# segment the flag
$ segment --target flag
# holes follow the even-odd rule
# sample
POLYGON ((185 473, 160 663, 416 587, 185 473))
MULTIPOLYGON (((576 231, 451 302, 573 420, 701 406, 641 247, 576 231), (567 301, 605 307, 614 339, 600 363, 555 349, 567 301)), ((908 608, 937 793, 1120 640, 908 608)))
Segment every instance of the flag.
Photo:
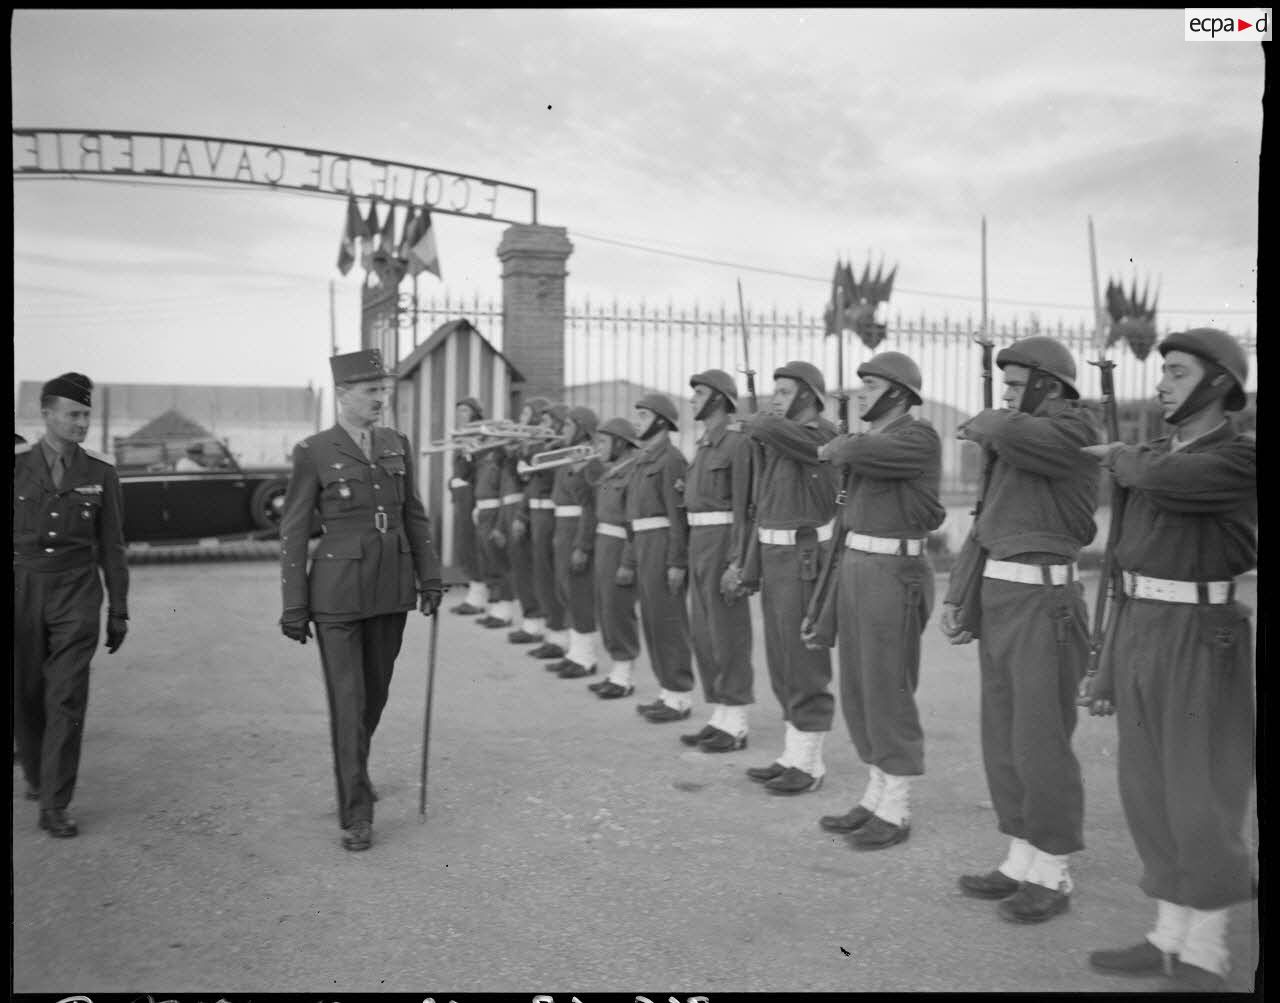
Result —
POLYGON ((416 233, 420 211, 417 207, 411 207, 407 215, 403 229, 400 242, 397 248, 396 257, 407 267, 410 256, 410 249, 416 233))
POLYGON ((842 263, 837 259, 832 280, 830 300, 824 312, 825 335, 830 336, 840 334, 842 326, 842 317, 837 316, 837 310, 843 311, 848 306, 850 301, 847 290, 841 295, 843 283, 842 263))
POLYGON ((407 257, 409 274, 414 277, 424 271, 431 271, 438 278, 442 278, 434 231, 429 209, 424 205, 415 220, 415 227, 411 239, 407 237, 405 242, 409 244, 407 257))
POLYGON ((378 236, 375 248, 372 255, 374 268, 384 270, 393 263, 396 251, 395 242, 395 205, 391 203, 388 207, 387 214, 378 236))
POLYGON ((371 200, 369 212, 364 223, 364 228, 360 235, 361 257, 361 264, 367 271, 372 269, 376 238, 380 230, 376 209, 376 199, 371 200))
POLYGON ((355 262, 357 241, 363 237, 365 224, 360 215, 354 195, 350 195, 347 208, 347 217, 340 247, 337 263, 338 269, 344 276, 348 274, 355 262))

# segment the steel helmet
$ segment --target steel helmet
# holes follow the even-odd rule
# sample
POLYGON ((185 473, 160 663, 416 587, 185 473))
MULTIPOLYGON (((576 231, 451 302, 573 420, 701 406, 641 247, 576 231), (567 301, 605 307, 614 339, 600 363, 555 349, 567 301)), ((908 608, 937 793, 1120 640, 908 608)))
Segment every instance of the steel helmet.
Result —
POLYGON ((568 410, 567 419, 574 422, 580 434, 584 433, 588 437, 594 436, 598 425, 598 417, 592 409, 584 406, 574 406, 568 410))
POLYGON ((825 405, 824 397, 826 392, 824 379, 817 367, 810 363, 796 360, 788 362, 774 371, 773 375, 775 379, 782 377, 793 379, 808 387, 816 398, 816 406, 818 410, 823 410, 825 405))
POLYGON ((569 413, 569 406, 563 403, 554 403, 547 409, 547 413, 551 416, 554 427, 558 430, 562 428, 565 420, 569 413))
POLYGON ((735 406, 738 399, 738 392, 736 384, 732 376, 723 370, 715 369, 709 369, 691 377, 689 382, 691 387, 703 385, 722 394, 735 406))
POLYGON ((922 403, 920 392, 922 388, 922 377, 918 365, 904 353, 888 351, 876 355, 859 366, 857 372, 858 377, 877 376, 899 385, 907 390, 914 404, 918 405, 922 403))
POLYGON ((473 414, 473 420, 480 420, 484 418, 484 410, 479 400, 474 397, 465 397, 457 402, 456 406, 460 406, 464 405, 470 408, 473 414))
POLYGON ((649 393, 634 404, 638 408, 644 408, 664 418, 672 430, 678 430, 678 414, 675 404, 668 396, 660 393, 649 393))
POLYGON ((1069 351, 1062 343, 1048 336, 1032 336, 1015 342, 1000 351, 996 357, 996 364, 1002 369, 1009 364, 1021 366, 1047 374, 1058 380, 1064 385, 1065 397, 1078 400, 1079 394, 1075 385, 1076 371, 1075 363, 1069 351))
POLYGON ((551 406, 550 402, 546 397, 536 396, 523 401, 522 408, 529 408, 531 413, 531 421, 536 423, 541 417, 551 406))
POLYGON ((605 422, 599 429, 600 433, 606 434, 622 440, 633 446, 640 446, 634 426, 627 419, 620 417, 614 417, 605 422))
POLYGON ((1248 375, 1248 361, 1243 349, 1235 338, 1223 331, 1212 328, 1195 328, 1187 331, 1172 333, 1156 346, 1163 357, 1170 351, 1184 351, 1221 367, 1235 380, 1236 385, 1227 394, 1224 400, 1225 410, 1241 410, 1246 406, 1247 400, 1244 389, 1248 375))

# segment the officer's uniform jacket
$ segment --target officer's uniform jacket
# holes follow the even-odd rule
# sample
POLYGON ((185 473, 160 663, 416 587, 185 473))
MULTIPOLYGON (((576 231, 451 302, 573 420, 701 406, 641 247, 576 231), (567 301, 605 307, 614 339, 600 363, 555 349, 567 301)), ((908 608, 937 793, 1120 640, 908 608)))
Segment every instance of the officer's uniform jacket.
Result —
POLYGON ((418 495, 409 439, 392 428, 371 428, 371 461, 339 424, 299 442, 293 452, 293 464, 281 524, 284 610, 307 610, 316 622, 343 622, 410 610, 417 605, 417 592, 440 580, 440 565, 433 543, 429 519, 418 495), (308 572, 307 563, 308 538, 313 513, 317 513, 322 528, 308 572))
POLYGON ((123 502, 119 477, 111 462, 76 445, 58 487, 54 486, 42 444, 17 446, 14 463, 13 518, 14 565, 36 572, 61 572, 96 565, 101 567, 105 581, 109 613, 127 616, 128 575, 123 534, 123 502))

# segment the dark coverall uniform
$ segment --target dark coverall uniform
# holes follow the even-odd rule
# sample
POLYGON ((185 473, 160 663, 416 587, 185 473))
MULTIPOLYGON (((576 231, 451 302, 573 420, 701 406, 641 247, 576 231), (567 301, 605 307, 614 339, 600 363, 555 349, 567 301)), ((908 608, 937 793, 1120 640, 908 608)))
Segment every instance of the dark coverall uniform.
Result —
MULTIPOLYGON (((1087 664, 1089 639, 1083 588, 1073 573, 1063 584, 1052 584, 1051 565, 1071 567, 1081 548, 1094 538, 1099 478, 1098 464, 1080 450, 1099 441, 1099 427, 1091 414, 1076 402, 1050 400, 1035 415, 1003 410, 982 413, 989 430, 977 438, 994 454, 987 492, 976 525, 977 543, 988 552, 988 559, 1027 565, 1042 581, 1033 585, 985 576, 981 582, 981 726, 984 763, 999 831, 1052 855, 1065 855, 1083 849, 1083 789, 1079 763, 1070 745, 1077 718, 1076 693, 1087 664)), ((946 601, 960 606, 962 585, 953 575, 946 601)))
POLYGON ((529 514, 533 588, 541 615, 545 617, 547 632, 558 633, 567 630, 567 613, 557 587, 553 541, 556 523, 554 504, 551 497, 555 471, 552 469, 531 473, 524 489, 529 514))
POLYGON ((745 432, 764 447, 759 477, 755 519, 759 546, 751 549, 754 567, 744 569, 744 581, 759 581, 767 660, 772 688, 787 722, 800 731, 829 732, 834 713, 834 699, 829 690, 831 669, 830 650, 809 650, 801 639, 801 627, 816 583, 820 560, 820 543, 831 538, 838 486, 834 469, 817 459, 817 449, 836 436, 835 426, 821 417, 804 425, 783 417, 761 413, 742 424, 745 432), (793 542, 766 543, 765 535, 777 540, 785 536, 793 542))
POLYGON ((65 809, 72 799, 78 771, 89 685, 90 662, 98 643, 104 577, 109 615, 127 616, 128 575, 123 534, 122 491, 113 464, 76 446, 56 488, 42 441, 15 457, 13 495, 14 590, 13 665, 14 723, 22 767, 28 785, 38 791, 41 810, 65 809))
POLYGON ((473 460, 460 450, 454 453, 450 491, 454 508, 452 534, 453 561, 471 583, 482 580, 476 549, 476 529, 474 519, 475 493, 474 489, 475 467, 473 460))
MULTIPOLYGON (((1223 586, 1190 589, 1192 593, 1171 601, 1127 595, 1122 601, 1105 656, 1113 663, 1118 734, 1118 771, 1121 800, 1144 869, 1139 887, 1151 897, 1200 910, 1217 910, 1252 897, 1251 854, 1243 834, 1254 757, 1254 680, 1249 611, 1223 586)), ((1115 558, 1126 574, 1191 583, 1227 582, 1257 565, 1256 445, 1226 424, 1172 452, 1169 438, 1119 449, 1110 460, 1119 483, 1130 490, 1115 558)))
POLYGON ((579 574, 570 570, 573 550, 581 550, 590 558, 594 550, 596 531, 595 491, 591 483, 599 478, 602 464, 594 458, 584 465, 571 464, 555 468, 552 496, 555 507, 556 522, 553 539, 556 581, 560 599, 567 611, 570 630, 585 634, 595 633, 596 628, 593 572, 590 565, 579 574))
POLYGON ((936 431, 928 421, 904 413, 875 434, 858 434, 837 438, 829 453, 830 462, 848 482, 848 494, 839 516, 847 533, 836 585, 827 600, 834 608, 839 648, 841 708, 854 745, 862 761, 894 776, 916 776, 924 773, 923 734, 915 701, 921 650, 920 639, 934 602, 934 574, 925 549, 926 537, 946 519, 940 500, 941 444, 936 431), (886 553, 896 540, 898 553, 886 553))
POLYGON ((538 595, 534 588, 532 542, 529 531, 529 513, 523 484, 517 472, 518 455, 506 454, 503 458, 500 484, 502 493, 499 526, 507 538, 507 557, 511 572, 510 576, 515 596, 519 600, 524 618, 528 619, 541 617, 538 595), (518 540, 513 528, 518 521, 524 524, 524 533, 518 540))
POLYGON ((502 479, 502 464, 497 450, 491 449, 477 455, 475 470, 475 505, 474 509, 476 544, 482 578, 488 588, 488 600, 490 604, 509 601, 515 596, 511 586, 510 564, 505 547, 500 547, 490 539, 491 530, 500 527, 500 520, 503 490, 502 479))
POLYGON ((690 624, 693 648, 706 702, 728 706, 746 706, 753 703, 752 630, 750 607, 745 598, 728 605, 719 591, 722 574, 743 552, 743 535, 749 531, 747 511, 750 492, 753 448, 749 439, 739 431, 726 427, 703 434, 688 471, 684 499, 689 522, 690 624))
POLYGON ((440 568, 428 519, 417 490, 412 452, 407 438, 391 428, 371 428, 370 460, 339 424, 304 440, 295 447, 281 524, 284 611, 307 609, 315 622, 329 706, 340 826, 373 819, 373 798, 367 768, 370 743, 385 705, 396 658, 400 650, 407 612, 417 607, 417 592, 430 580, 440 580, 440 568), (323 529, 307 571, 309 528, 316 510, 323 529))
POLYGON ((636 589, 617 586, 615 578, 627 540, 627 523, 625 509, 626 492, 634 454, 632 458, 603 469, 596 487, 596 535, 594 559, 595 591, 595 611, 603 648, 614 662, 633 662, 640 654, 639 629, 636 608, 636 589))
POLYGON ((655 677, 662 689, 676 693, 691 692, 694 682, 691 664, 691 644, 685 588, 673 596, 667 588, 667 567, 688 568, 688 529, 680 493, 688 462, 665 433, 644 444, 631 467, 625 499, 625 510, 629 534, 621 559, 622 566, 635 569, 635 588, 638 595, 642 633, 655 677))

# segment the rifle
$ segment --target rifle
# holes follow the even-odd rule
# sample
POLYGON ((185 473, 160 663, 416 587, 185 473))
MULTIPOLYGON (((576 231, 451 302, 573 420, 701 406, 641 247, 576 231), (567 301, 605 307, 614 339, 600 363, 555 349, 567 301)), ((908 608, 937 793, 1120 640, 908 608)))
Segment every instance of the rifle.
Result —
POLYGON ((749 358, 749 338, 745 318, 745 309, 740 279, 736 281, 740 308, 740 322, 743 340, 743 367, 741 371, 745 374, 748 393, 751 403, 751 413, 758 413, 758 400, 755 382, 755 370, 751 368, 749 358))
MULTIPOLYGON (((757 444, 752 446, 751 496, 748 500, 747 511, 748 532, 743 533, 742 549, 737 559, 739 571, 743 572, 752 566, 753 551, 758 549, 758 536, 756 532, 756 502, 758 498, 764 454, 763 448, 757 444)), ((756 374, 749 361, 749 336, 745 318, 745 309, 740 279, 737 283, 740 310, 740 321, 743 343, 743 367, 740 371, 745 374, 751 414, 758 414, 759 406, 755 380, 756 374)))
MULTIPOLYGON (((1111 513, 1094 611, 1094 616, 1086 674, 1080 685, 1077 706, 1088 707, 1092 716, 1107 716, 1113 712, 1112 704, 1114 684, 1112 667, 1109 662, 1103 667, 1102 654, 1106 639, 1112 629, 1123 593, 1120 569, 1115 557, 1128 491, 1121 486, 1112 473, 1111 485, 1111 513)), ((1103 415, 1109 442, 1120 442, 1120 435, 1113 372, 1116 363, 1106 358, 1106 341, 1102 334, 1102 315, 1098 287, 1093 227, 1091 218, 1089 224, 1090 252, 1093 275, 1093 292, 1097 330, 1096 340, 1099 347, 1099 358, 1089 363, 1099 367, 1103 415)))

